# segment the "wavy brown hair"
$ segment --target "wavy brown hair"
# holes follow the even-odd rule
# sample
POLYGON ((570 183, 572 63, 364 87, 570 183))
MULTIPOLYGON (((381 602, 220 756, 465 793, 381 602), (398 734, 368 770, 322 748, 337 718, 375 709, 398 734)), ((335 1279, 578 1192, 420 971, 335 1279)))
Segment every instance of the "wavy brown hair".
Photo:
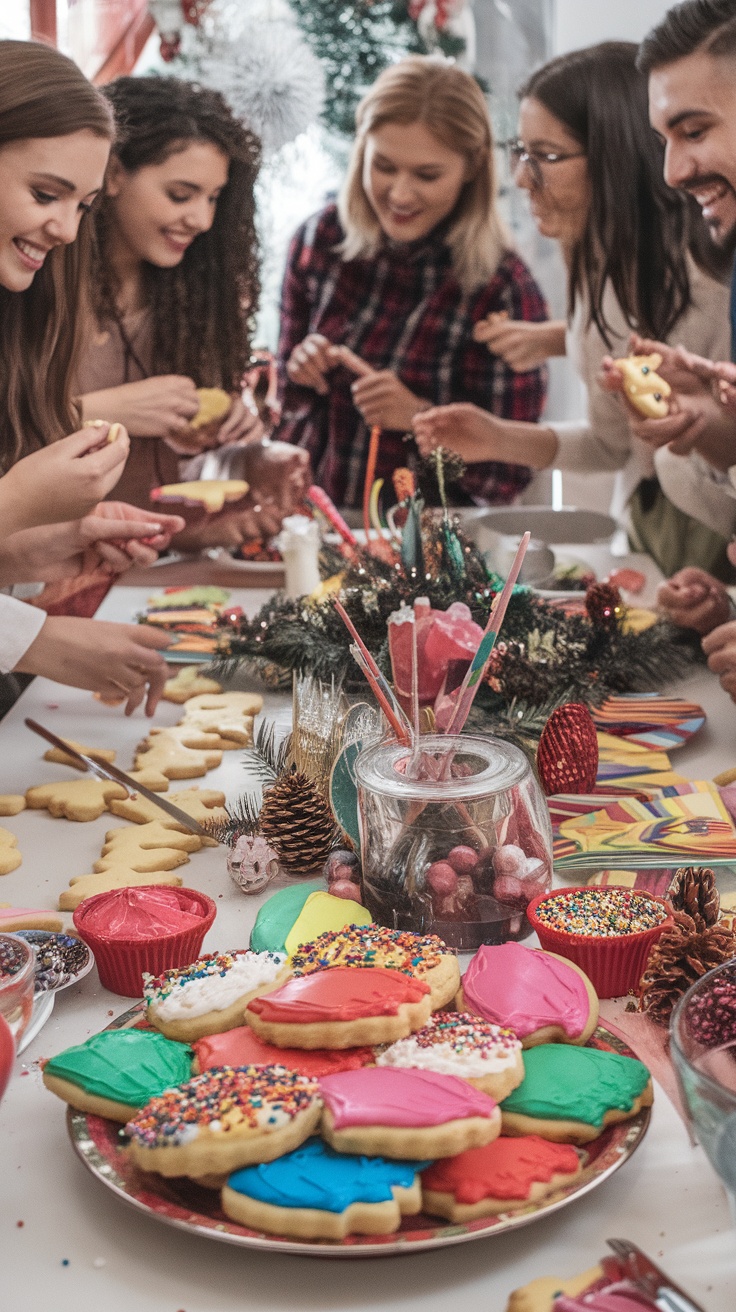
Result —
MULTIPOLYGON (((72 402, 70 387, 80 346, 80 301, 90 256, 89 220, 84 216, 75 243, 52 249, 27 290, 16 294, 0 286, 0 471, 5 470, 23 455, 74 430, 79 417, 72 402)), ((110 141, 114 135, 110 107, 69 58, 40 43, 5 40, 0 41, 0 147, 28 138, 55 138, 86 130, 110 141)))
MULTIPOLYGON (((211 229, 198 235, 175 268, 162 268, 146 262, 144 272, 147 303, 153 307, 153 372, 187 374, 200 386, 219 386, 231 391, 239 389, 250 355, 250 337, 259 295, 258 248, 255 224, 254 186, 260 163, 260 141, 236 119, 223 97, 214 90, 170 76, 121 77, 103 89, 113 109, 117 128, 115 154, 125 171, 132 173, 144 167, 158 164, 195 141, 215 145, 229 160, 228 181, 219 196, 211 229)), ((117 302, 118 287, 107 251, 113 219, 109 200, 103 197, 95 216, 96 247, 92 305, 99 323, 116 322, 126 343, 117 302)))

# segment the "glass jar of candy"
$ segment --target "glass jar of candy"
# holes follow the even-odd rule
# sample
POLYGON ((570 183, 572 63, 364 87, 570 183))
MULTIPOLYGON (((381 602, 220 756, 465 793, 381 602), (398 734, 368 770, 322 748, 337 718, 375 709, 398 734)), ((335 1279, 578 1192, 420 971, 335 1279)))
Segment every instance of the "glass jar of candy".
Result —
POLYGON ((516 746, 487 736, 422 736, 417 751, 395 742, 381 742, 360 753, 356 763, 364 903, 378 923, 403 930, 440 935, 449 945, 461 950, 528 937, 532 930, 524 911, 531 900, 552 886, 552 834, 546 802, 526 757, 516 746))

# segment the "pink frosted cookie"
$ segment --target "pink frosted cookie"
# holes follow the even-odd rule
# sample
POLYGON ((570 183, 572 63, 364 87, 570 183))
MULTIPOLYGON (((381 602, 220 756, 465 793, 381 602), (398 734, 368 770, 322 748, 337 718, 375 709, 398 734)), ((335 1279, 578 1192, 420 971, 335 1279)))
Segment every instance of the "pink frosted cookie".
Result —
POLYGON ((421 1030, 394 1043, 377 1056, 376 1065, 423 1069, 464 1079, 500 1103, 524 1079, 524 1068, 520 1041, 513 1032, 468 1013, 436 1012, 421 1030))
POLYGON ((338 1152, 404 1159, 433 1159, 449 1156, 492 1141, 500 1134, 501 1116, 495 1101, 460 1078, 430 1071, 376 1066, 327 1076, 320 1081, 320 1092, 325 1104, 321 1129, 324 1139, 338 1152))
POLYGON ((588 977, 574 964, 554 954, 510 942, 501 945, 480 947, 469 964, 456 999, 458 1010, 469 1011, 489 1021, 512 1029, 526 1048, 549 1042, 585 1044, 595 1030, 598 1019, 598 998, 588 977))

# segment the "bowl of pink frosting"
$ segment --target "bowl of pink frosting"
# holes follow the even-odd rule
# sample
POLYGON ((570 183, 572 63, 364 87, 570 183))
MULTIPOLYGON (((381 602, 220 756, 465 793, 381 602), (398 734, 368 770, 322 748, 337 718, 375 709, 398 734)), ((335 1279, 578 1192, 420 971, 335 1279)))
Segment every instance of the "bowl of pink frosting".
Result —
POLYGON ((197 890, 179 887, 135 886, 105 892, 84 900, 74 911, 73 920, 79 935, 93 950, 101 983, 113 992, 128 997, 142 997, 144 972, 156 975, 167 969, 185 966, 199 957, 204 939, 216 916, 216 905, 212 899, 197 890))

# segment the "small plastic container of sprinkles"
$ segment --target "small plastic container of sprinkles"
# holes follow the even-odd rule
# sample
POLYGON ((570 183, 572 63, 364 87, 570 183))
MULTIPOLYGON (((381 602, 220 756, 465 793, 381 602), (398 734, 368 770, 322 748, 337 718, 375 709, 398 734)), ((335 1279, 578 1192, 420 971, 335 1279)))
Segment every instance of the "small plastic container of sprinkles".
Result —
POLYGON ((527 916, 538 937, 542 948, 566 958, 586 973, 600 998, 620 997, 637 988, 651 951, 664 929, 673 923, 670 906, 662 899, 640 891, 614 886, 580 886, 554 890, 535 899, 527 909, 527 916), (605 932, 595 934, 596 925, 605 926, 605 932))

